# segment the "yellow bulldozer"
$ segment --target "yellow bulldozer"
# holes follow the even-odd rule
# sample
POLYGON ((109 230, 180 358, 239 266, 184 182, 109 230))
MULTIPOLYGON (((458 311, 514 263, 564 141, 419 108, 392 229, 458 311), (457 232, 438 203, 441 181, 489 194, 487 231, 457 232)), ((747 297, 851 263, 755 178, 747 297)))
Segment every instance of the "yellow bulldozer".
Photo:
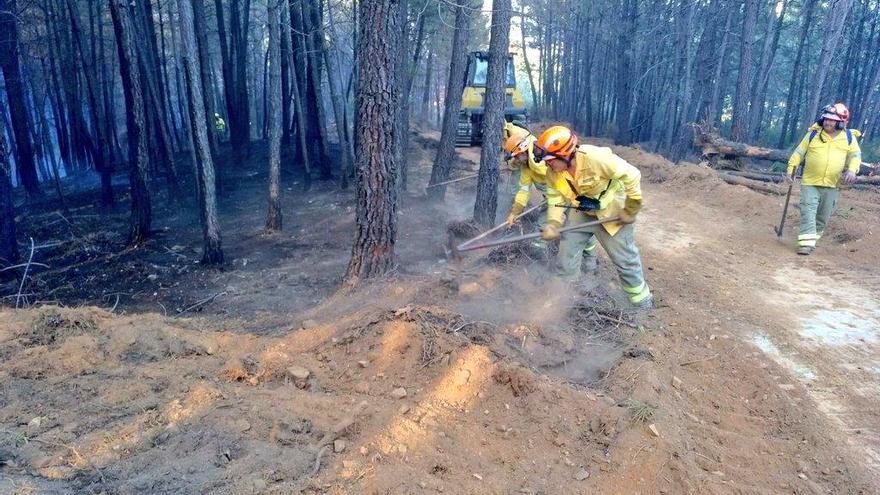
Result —
MULTIPOLYGON (((456 146, 467 146, 480 145, 482 141, 482 125, 485 108, 485 97, 488 67, 488 53, 483 51, 477 51, 469 53, 466 75, 466 82, 462 97, 462 102, 457 129, 456 146)), ((522 93, 517 89, 513 58, 513 54, 508 54, 505 75, 506 93, 504 111, 505 120, 509 122, 514 121, 525 123, 527 119, 527 110, 522 93)))

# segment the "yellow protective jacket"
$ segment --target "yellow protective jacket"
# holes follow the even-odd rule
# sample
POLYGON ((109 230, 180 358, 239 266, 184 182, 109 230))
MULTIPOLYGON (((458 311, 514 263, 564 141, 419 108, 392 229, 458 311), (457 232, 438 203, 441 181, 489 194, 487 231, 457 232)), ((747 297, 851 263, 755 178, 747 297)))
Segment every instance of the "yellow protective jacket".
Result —
MULTIPOLYGON (((566 209, 553 206, 566 203, 574 206, 578 206, 577 195, 600 200, 600 209, 593 213, 599 220, 616 216, 622 209, 627 197, 642 201, 642 193, 640 184, 641 174, 637 168, 613 153, 610 148, 587 145, 580 145, 576 151, 574 161, 576 167, 573 175, 566 170, 558 174, 548 168, 547 176, 548 192, 548 222, 561 226, 564 222, 566 209)), ((610 222, 603 225, 606 231, 613 237, 623 225, 618 222, 610 222)))
POLYGON ((514 133, 522 135, 528 135, 532 133, 527 129, 517 125, 511 122, 505 122, 503 127, 503 131, 502 140, 505 140, 510 137, 514 133))
POLYGON ((520 167, 519 188, 514 198, 514 206, 514 210, 522 211, 528 204, 530 188, 534 184, 546 184, 547 166, 543 161, 539 162, 534 162, 533 151, 533 147, 536 140, 533 136, 529 136, 528 155, 528 160, 527 164, 520 167))
POLYGON ((802 181, 804 185, 827 187, 837 187, 841 174, 846 168, 854 173, 858 173, 861 162, 861 151, 857 140, 862 134, 857 130, 849 130, 853 140, 848 142, 847 132, 843 130, 833 137, 826 133, 818 124, 814 124, 809 130, 793 153, 788 163, 787 174, 791 175, 803 161, 804 169, 802 181))

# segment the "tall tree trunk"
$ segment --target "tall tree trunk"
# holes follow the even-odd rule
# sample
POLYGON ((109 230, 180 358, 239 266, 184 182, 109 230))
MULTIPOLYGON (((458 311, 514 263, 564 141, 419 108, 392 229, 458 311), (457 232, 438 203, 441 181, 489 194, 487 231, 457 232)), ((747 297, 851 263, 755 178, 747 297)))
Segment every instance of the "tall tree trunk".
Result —
POLYGON ((508 53, 511 16, 511 0, 494 0, 491 21, 491 36, 489 45, 485 108, 483 120, 483 141, 478 178, 476 201, 474 207, 474 221, 489 228, 495 221, 497 206, 499 167, 506 89, 506 69, 508 53))
POLYGON ((393 268, 397 225, 397 164, 393 160, 394 141, 399 137, 395 135, 396 95, 396 72, 393 65, 397 55, 398 14, 395 10, 400 7, 397 0, 359 0, 360 24, 357 61, 358 75, 356 106, 358 114, 356 133, 357 158, 356 177, 357 190, 356 211, 356 234, 346 275, 346 282, 353 285, 360 279, 382 275, 393 268))
POLYGON ((207 49, 208 43, 205 24, 204 6, 202 1, 192 1, 193 26, 198 54, 199 70, 202 89, 203 109, 204 114, 199 115, 209 126, 208 137, 214 170, 217 170, 218 145, 217 138, 217 133, 214 127, 214 117, 216 110, 214 93, 212 84, 213 74, 210 63, 210 57, 207 49))
POLYGON ((749 101, 752 95, 749 94, 749 85, 751 80, 752 58, 754 39, 755 25, 757 21, 758 0, 745 0, 745 15, 743 20, 741 41, 740 62, 733 111, 731 134, 731 139, 738 141, 749 134, 748 124, 749 110, 749 101))
POLYGON ((132 37, 133 33, 132 23, 129 16, 127 0, 108 0, 115 33, 120 71, 126 108, 126 121, 128 144, 129 176, 131 191, 131 215, 129 241, 130 245, 139 245, 146 241, 149 235, 151 220, 151 206, 149 193, 146 187, 146 176, 149 157, 141 85, 141 75, 132 37))
MULTIPOLYGON (((455 24, 453 37, 451 45, 450 66, 446 89, 445 106, 440 141, 432 169, 430 183, 435 184, 448 180, 450 171, 455 158, 455 143, 461 105, 461 99, 464 88, 466 75, 467 49, 470 36, 471 0, 455 0, 455 24)), ((445 195, 446 186, 432 187, 428 196, 434 200, 442 200, 445 195)))
MULTIPOLYGON (((758 139, 762 126, 769 81, 784 23, 787 10, 791 2, 790 0, 782 0, 780 11, 773 24, 772 34, 768 33, 769 42, 765 40, 765 45, 762 54, 761 64, 755 80, 751 97, 754 104, 751 109, 750 141, 758 139)), ((776 5, 774 5, 774 15, 776 5)))
POLYGON ((194 9, 199 9, 201 0, 177 0, 179 10, 184 70, 191 127, 191 155, 195 168, 203 234, 203 252, 202 263, 209 265, 222 263, 224 258, 217 211, 216 182, 204 102, 203 89, 205 85, 201 77, 203 64, 200 60, 202 50, 197 48, 198 41, 194 24, 194 9))
POLYGON ((230 52, 228 36, 227 25, 225 18, 222 0, 214 0, 215 9, 221 58, 221 64, 225 106, 226 110, 226 120, 228 128, 231 124, 231 120, 235 112, 235 99, 232 69, 232 58, 230 52))
POLYGON ((618 64, 615 73, 616 117, 615 121, 617 132, 614 140, 620 144, 629 144, 632 139, 632 126, 630 121, 631 107, 634 101, 634 82, 631 73, 634 63, 634 43, 636 39, 636 20, 638 16, 638 2, 634 0, 627 0, 621 11, 621 25, 617 37, 618 64))
POLYGON ((311 156, 318 161, 322 179, 328 179, 332 178, 331 160, 327 141, 326 120, 324 112, 321 84, 320 40, 318 38, 318 28, 320 24, 320 17, 315 6, 316 0, 301 0, 303 26, 307 35, 305 39, 306 74, 305 98, 304 103, 308 108, 307 114, 309 119, 307 131, 308 135, 308 140, 312 145, 311 150, 311 156))
POLYGON ((82 31, 79 25, 78 13, 72 0, 67 0, 67 6, 70 19, 70 24, 73 38, 82 63, 83 77, 87 89, 86 93, 91 111, 92 131, 95 135, 95 151, 93 155, 95 168, 100 175, 102 185, 101 204, 105 206, 113 205, 114 197, 112 187, 112 179, 113 167, 112 163, 108 163, 110 159, 109 155, 110 139, 104 133, 106 127, 102 121, 101 108, 98 103, 96 84, 94 76, 95 71, 90 67, 85 48, 82 31))
POLYGON ((399 104, 397 108, 396 128, 395 132, 398 137, 394 151, 395 155, 394 160, 399 164, 398 177, 398 184, 401 191, 406 191, 408 176, 408 163, 405 157, 409 141, 408 137, 409 131, 409 82, 411 75, 409 60, 410 41, 409 0, 399 0, 398 13, 400 17, 398 24, 400 28, 398 48, 398 55, 395 65, 397 72, 397 96, 399 104))
POLYGON ((326 74, 334 115, 335 125, 340 148, 338 155, 340 159, 340 187, 347 190, 349 178, 353 171, 353 159, 348 141, 342 92, 337 83, 340 73, 336 65, 336 55, 330 53, 331 49, 327 42, 322 26, 319 25, 317 34, 326 67, 326 74))
POLYGON ((804 76, 803 58, 804 50, 808 47, 806 42, 813 19, 813 14, 817 0, 804 0, 801 10, 801 15, 802 19, 799 40, 795 57, 792 67, 792 72, 788 88, 783 125, 777 145, 778 148, 784 148, 789 139, 789 135, 797 126, 797 121, 799 114, 795 106, 795 102, 798 97, 798 93, 797 89, 804 76))
POLYGON ((522 55, 531 92, 533 104, 533 112, 536 119, 540 116, 540 104, 535 81, 533 74, 532 67, 529 60, 527 52, 526 33, 526 24, 525 7, 524 4, 522 8, 523 12, 521 18, 520 27, 522 50, 522 55))
POLYGON ((22 81, 22 75, 19 58, 18 25, 19 14, 15 0, 0 0, 0 67, 4 77, 6 93, 14 134, 16 155, 16 166, 21 183, 32 198, 41 196, 30 134, 31 134, 22 81))
POLYGON ((845 22, 854 0, 832 0, 828 8, 829 13, 826 26, 823 30, 823 41, 817 69, 814 74, 808 101, 809 105, 803 114, 802 122, 806 123, 813 120, 818 110, 824 87, 832 59, 842 38, 842 34, 845 22))
POLYGON ((304 57, 299 56, 293 39, 292 32, 295 26, 293 22, 294 17, 293 8, 288 0, 282 7, 283 17, 288 22, 282 22, 282 36, 289 38, 289 45, 292 51, 291 58, 293 62, 290 80, 293 105, 298 145, 296 148, 303 166, 303 174, 304 190, 309 190, 311 186, 311 156, 307 138, 307 127, 305 111, 305 105, 303 105, 303 94, 300 83, 304 78, 300 75, 304 69, 300 64, 304 64, 304 57))
POLYGON ((282 227, 282 213, 280 201, 280 149, 282 129, 281 108, 281 66, 279 13, 278 2, 287 0, 268 0, 268 17, 269 39, 268 49, 269 61, 268 115, 269 155, 269 189, 268 200, 269 204, 266 225, 266 229, 270 231, 280 231, 282 227))
MULTIPOLYGON (((16 236, 16 230, 14 204, 12 194, 11 176, 12 172, 11 151, 7 145, 4 132, 0 131, 0 263, 6 266, 18 264, 19 254, 16 236)), ((5 276, 11 276, 10 270, 6 272, 0 272, 0 280, 5 276)))

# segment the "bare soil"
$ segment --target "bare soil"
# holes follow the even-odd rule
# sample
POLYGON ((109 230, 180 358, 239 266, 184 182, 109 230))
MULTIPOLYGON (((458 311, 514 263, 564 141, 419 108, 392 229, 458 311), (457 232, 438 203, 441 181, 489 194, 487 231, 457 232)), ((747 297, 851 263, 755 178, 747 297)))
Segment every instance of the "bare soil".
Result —
MULTIPOLYGON (((867 494, 880 492, 880 323, 876 191, 844 191, 839 211, 815 255, 797 258, 793 249, 796 208, 781 242, 772 231, 783 200, 724 183, 710 170, 686 162, 677 166, 635 147, 614 148, 643 171, 647 204, 636 231, 658 308, 645 316, 626 313, 608 257, 600 255, 600 271, 572 289, 549 276, 546 250, 522 247, 472 254, 454 271, 443 257, 448 225, 470 217, 474 184, 451 185, 445 205, 425 204, 423 190, 436 136, 425 132, 412 139, 410 187, 402 201, 397 273, 347 292, 338 290, 353 233, 353 198, 328 181, 304 192, 293 173, 286 177, 284 234, 262 233, 265 181, 259 148, 252 159, 253 169, 228 171, 221 203, 227 266, 208 270, 198 265, 200 232, 190 204, 157 210, 158 235, 141 249, 124 250, 124 206, 110 216, 74 196, 70 216, 47 212, 22 218, 22 229, 39 244, 62 243, 34 251, 38 266, 25 287, 31 309, 0 311, 0 493, 200 493, 535 494, 618 493, 867 494)), ((459 168, 475 169, 479 150, 462 148, 459 168)), ((0 286, 0 297, 16 294, 16 282, 0 286)))

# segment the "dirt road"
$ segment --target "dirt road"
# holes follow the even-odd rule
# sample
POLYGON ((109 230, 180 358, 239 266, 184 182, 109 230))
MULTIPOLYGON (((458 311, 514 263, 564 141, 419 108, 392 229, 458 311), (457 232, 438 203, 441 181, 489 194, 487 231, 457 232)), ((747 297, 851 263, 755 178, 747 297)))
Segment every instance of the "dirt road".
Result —
MULTIPOLYGON (((222 273, 184 268, 193 246, 144 248, 159 280, 139 280, 144 289, 124 316, 93 308, 44 308, 0 314, 0 493, 230 493, 679 494, 880 493, 880 342, 880 274, 876 244, 877 193, 848 191, 820 249, 810 258, 794 255, 791 229, 781 243, 772 231, 783 200, 722 183, 713 172, 692 164, 676 166, 632 147, 615 150, 643 170, 646 207, 637 225, 637 235, 658 308, 634 319, 612 307, 618 284, 605 256, 600 254, 600 275, 573 291, 547 276, 546 261, 533 251, 496 251, 470 256, 456 285, 443 280, 448 267, 440 249, 447 222, 468 218, 473 185, 452 188, 446 205, 425 205, 415 189, 402 202, 398 274, 352 292, 334 292, 345 266, 353 216, 349 198, 329 185, 284 198, 294 226, 283 236, 265 236, 252 231, 261 218, 260 181, 244 182, 225 221, 231 266, 222 273), (204 294, 227 293, 196 317, 176 319, 142 309, 190 297, 195 287, 204 294)), ((411 181, 424 184, 431 155, 430 139, 417 140, 411 181)), ((140 253, 105 269, 134 274, 140 253)), ((477 149, 464 149, 462 167, 476 167, 477 149)), ((73 288, 96 282, 64 272, 73 288)), ((185 227, 168 221, 175 235, 185 227)))

